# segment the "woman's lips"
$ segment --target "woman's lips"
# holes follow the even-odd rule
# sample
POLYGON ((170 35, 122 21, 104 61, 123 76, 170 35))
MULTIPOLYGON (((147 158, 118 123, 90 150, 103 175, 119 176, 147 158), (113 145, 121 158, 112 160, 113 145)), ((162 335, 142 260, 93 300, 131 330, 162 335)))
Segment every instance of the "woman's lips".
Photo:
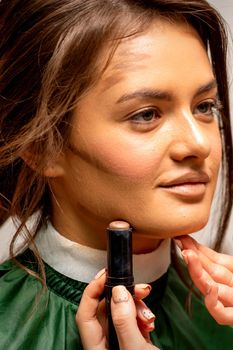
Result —
POLYGON ((166 191, 176 195, 185 199, 197 200, 201 200, 203 197, 205 193, 207 185, 210 181, 209 177, 206 173, 202 172, 190 172, 192 173, 187 173, 177 177, 170 180, 165 181, 160 184, 159 187, 166 191))
POLYGON ((163 189, 167 191, 175 194, 181 197, 193 199, 200 199, 204 196, 206 189, 206 184, 204 183, 185 183, 183 184, 175 185, 167 187, 163 187, 163 189))

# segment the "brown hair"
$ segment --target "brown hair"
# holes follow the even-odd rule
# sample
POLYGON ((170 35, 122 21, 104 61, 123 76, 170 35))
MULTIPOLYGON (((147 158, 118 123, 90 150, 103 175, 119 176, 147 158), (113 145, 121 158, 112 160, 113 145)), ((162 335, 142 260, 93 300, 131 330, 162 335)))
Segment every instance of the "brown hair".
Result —
MULTIPOLYGON (((219 98, 223 106, 221 122, 221 133, 223 148, 222 174, 223 178, 221 209, 216 247, 219 248, 228 220, 232 202, 232 146, 230 124, 228 86, 226 67, 226 50, 227 40, 223 22, 219 14, 204 0, 57 0, 1 0, 0 5, 0 128, 1 132, 0 139, 0 224, 10 216, 19 218, 21 224, 15 235, 11 245, 11 256, 15 255, 13 248, 15 240, 31 215, 38 211, 40 214, 32 232, 27 232, 27 242, 33 242, 33 237, 51 214, 48 182, 42 174, 48 160, 57 157, 68 141, 72 113, 79 99, 98 78, 102 72, 98 60, 107 43, 115 43, 115 48, 121 39, 144 31, 150 24, 152 19, 160 17, 170 20, 185 20, 197 30, 210 53, 214 73, 217 78, 219 98), (20 156, 29 152, 32 157, 33 166, 27 166, 20 156)), ((37 251, 37 256, 41 267, 42 263, 37 251)))

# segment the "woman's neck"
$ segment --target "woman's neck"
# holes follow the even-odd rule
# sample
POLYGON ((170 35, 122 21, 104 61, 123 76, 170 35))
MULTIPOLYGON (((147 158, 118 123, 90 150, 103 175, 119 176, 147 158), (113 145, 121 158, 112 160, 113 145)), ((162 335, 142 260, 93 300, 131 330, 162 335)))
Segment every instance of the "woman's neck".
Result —
MULTIPOLYGON (((107 260, 107 255, 105 250, 94 249, 80 244, 70 240, 61 235, 49 222, 47 228, 43 227, 36 237, 36 244, 42 258, 45 262, 59 272, 73 279, 85 282, 90 282, 91 280, 99 270, 106 266, 107 260)), ((158 248, 149 253, 143 254, 133 254, 133 266, 135 283, 149 283, 156 280, 166 272, 170 263, 170 238, 162 241, 158 248)))
MULTIPOLYGON (((55 214, 51 220, 53 226, 61 235, 70 240, 79 244, 95 249, 106 250, 106 230, 108 226, 108 223, 98 221, 98 224, 94 219, 86 218, 72 217, 72 215, 62 215, 55 212, 55 214)), ((149 253, 157 248, 161 244, 162 239, 157 239, 153 237, 149 237, 144 234, 140 234, 140 232, 135 231, 133 234, 133 254, 142 254, 149 253)))

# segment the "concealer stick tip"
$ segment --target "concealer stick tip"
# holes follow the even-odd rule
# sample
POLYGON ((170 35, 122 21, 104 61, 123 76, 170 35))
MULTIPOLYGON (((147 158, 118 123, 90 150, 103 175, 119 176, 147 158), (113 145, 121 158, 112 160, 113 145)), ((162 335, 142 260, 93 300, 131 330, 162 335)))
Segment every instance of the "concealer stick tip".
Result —
POLYGON ((128 223, 124 221, 114 221, 109 224, 109 229, 114 230, 128 230, 130 227, 129 223, 128 223))

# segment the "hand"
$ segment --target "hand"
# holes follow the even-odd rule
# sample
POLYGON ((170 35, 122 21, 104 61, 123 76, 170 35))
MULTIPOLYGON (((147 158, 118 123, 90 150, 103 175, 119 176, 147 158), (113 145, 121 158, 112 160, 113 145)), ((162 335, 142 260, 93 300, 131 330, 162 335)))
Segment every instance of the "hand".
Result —
POLYGON ((190 275, 194 283, 204 296, 205 304, 212 317, 221 325, 233 325, 233 257, 213 251, 213 250, 202 245, 197 242, 192 238, 188 236, 182 236, 177 239, 178 244, 182 250, 182 254, 187 264, 190 275), (180 240, 181 246, 179 243, 180 240))
MULTIPOLYGON (((113 288, 111 304, 112 317, 121 350, 160 350, 151 344, 149 336, 149 332, 154 329, 154 321, 155 317, 145 304, 141 299, 147 296, 151 289, 149 285, 135 285, 135 302, 131 295, 124 286, 117 286, 113 288)), ((76 317, 76 322, 79 330, 83 345, 85 350, 107 350, 107 340, 105 332, 106 317, 104 312, 105 310, 105 304, 104 300, 100 301, 100 298, 103 293, 106 276, 104 271, 87 286, 83 294, 79 308, 76 317)))

